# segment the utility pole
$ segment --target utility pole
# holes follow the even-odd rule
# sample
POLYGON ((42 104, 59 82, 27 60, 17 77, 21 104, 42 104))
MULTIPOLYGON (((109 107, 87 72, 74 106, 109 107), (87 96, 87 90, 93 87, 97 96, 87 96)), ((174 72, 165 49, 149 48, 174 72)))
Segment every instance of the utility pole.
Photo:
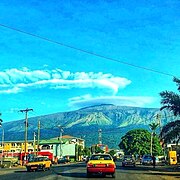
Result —
POLYGON ((34 131, 34 144, 33 142, 34 146, 34 156, 36 153, 36 133, 34 131))
POLYGON ((37 144, 37 156, 39 151, 39 147, 40 135, 40 119, 38 122, 38 131, 37 144))
POLYGON ((58 124, 58 128, 60 129, 60 137, 59 135, 60 143, 60 159, 62 156, 62 136, 63 130, 63 126, 59 125, 58 124))
MULTIPOLYGON (((0 121, 0 126, 2 129, 2 147, 1 160, 1 167, 3 163, 4 149, 4 129, 2 125, 3 120, 1 118, 0 121)), ((1 112, 0 115, 1 117, 1 112)))
POLYGON ((162 129, 161 116, 162 115, 158 114, 156 116, 157 123, 159 124, 160 132, 161 134, 162 129))
POLYGON ((28 113, 29 111, 33 111, 33 109, 32 109, 26 108, 28 109, 20 110, 20 112, 24 113, 25 111, 25 136, 24 134, 25 138, 24 151, 25 157, 24 155, 25 159, 23 160, 27 160, 26 153, 27 155, 27 138, 28 124, 28 113))

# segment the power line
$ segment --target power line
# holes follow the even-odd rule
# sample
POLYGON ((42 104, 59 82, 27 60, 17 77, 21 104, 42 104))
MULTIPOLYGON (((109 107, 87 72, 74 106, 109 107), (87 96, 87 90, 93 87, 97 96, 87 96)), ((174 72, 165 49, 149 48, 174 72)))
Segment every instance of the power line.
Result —
POLYGON ((175 75, 168 73, 153 69, 137 65, 133 64, 123 61, 121 61, 121 60, 109 57, 99 54, 86 50, 79 48, 66 44, 65 44, 61 42, 56 41, 42 36, 27 32, 19 29, 2 24, 0 24, 0 26, 5 28, 8 29, 24 34, 35 37, 35 38, 39 38, 39 39, 47 41, 51 43, 52 43, 69 48, 88 54, 101 58, 115 62, 116 62, 127 65, 133 67, 156 73, 168 76, 175 77, 175 75))

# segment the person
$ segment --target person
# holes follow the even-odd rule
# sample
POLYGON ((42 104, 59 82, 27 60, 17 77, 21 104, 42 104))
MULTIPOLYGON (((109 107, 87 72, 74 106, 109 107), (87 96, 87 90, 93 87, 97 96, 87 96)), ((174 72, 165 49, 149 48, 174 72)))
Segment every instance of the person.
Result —
POLYGON ((153 168, 155 168, 156 164, 156 158, 153 154, 152 158, 153 162, 153 168))
POLYGON ((56 155, 54 158, 54 164, 58 164, 58 160, 56 155))

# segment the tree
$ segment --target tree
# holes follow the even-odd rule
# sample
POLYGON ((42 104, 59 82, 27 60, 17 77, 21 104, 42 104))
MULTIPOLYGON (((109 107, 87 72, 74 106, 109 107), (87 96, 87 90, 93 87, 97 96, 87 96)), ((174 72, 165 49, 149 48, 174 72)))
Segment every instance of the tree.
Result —
POLYGON ((104 153, 104 152, 97 144, 95 147, 95 153, 104 153))
POLYGON ((154 122, 150 124, 149 123, 150 128, 155 135, 155 132, 157 128, 159 125, 159 123, 154 123, 154 122))
POLYGON ((152 132, 151 135, 151 151, 150 149, 151 156, 154 152, 153 151, 154 142, 154 138, 156 134, 156 130, 159 125, 159 123, 154 123, 154 122, 150 124, 149 125, 152 132))
MULTIPOLYGON (((174 92, 170 91, 169 91, 165 90, 167 91, 162 91, 160 94, 161 98, 162 97, 161 103, 163 106, 159 109, 161 110, 166 109, 173 112, 174 115, 176 116, 180 115, 180 95, 174 92)), ((174 77, 173 81, 177 84, 178 88, 179 93, 180 91, 180 80, 174 77)))
POLYGON ((90 156, 91 152, 90 148, 86 147, 83 149, 83 155, 88 156, 90 156))
POLYGON ((115 150, 111 150, 110 152, 109 150, 109 153, 113 158, 116 153, 116 151, 115 150))
MULTIPOLYGON (((141 155, 146 154, 150 154, 151 140, 151 134, 148 130, 142 129, 136 129, 134 130, 128 131, 121 139, 121 141, 119 145, 120 149, 123 149, 126 155, 127 154, 132 154, 137 155, 135 154, 141 155)), ((153 149, 154 155, 160 155, 162 152, 162 150, 159 139, 156 135, 154 138, 153 149)))
POLYGON ((75 147, 75 160, 77 161, 81 160, 81 158, 84 154, 84 150, 82 145, 80 145, 76 144, 75 147))
POLYGON ((180 139, 180 120, 178 120, 170 122, 163 127, 161 133, 160 132, 161 139, 162 139, 164 143, 170 143, 174 141, 177 145, 179 143, 180 139))
MULTIPOLYGON (((170 91, 164 91, 160 93, 161 98, 162 96, 161 104, 163 105, 160 110, 166 109, 173 112, 174 116, 179 116, 180 114, 180 95, 174 92, 170 91)), ((168 123, 168 124, 164 126, 160 134, 161 137, 164 142, 165 143, 169 143, 175 140, 177 145, 180 140, 180 120, 176 120, 176 121, 168 123)), ((174 77, 173 80, 176 84, 178 87, 178 89, 177 89, 180 93, 180 79, 174 77)))

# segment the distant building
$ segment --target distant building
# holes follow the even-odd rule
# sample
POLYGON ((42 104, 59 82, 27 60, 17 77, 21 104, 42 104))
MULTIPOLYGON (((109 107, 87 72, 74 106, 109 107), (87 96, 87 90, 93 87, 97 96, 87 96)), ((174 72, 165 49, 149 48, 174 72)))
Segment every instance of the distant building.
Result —
POLYGON ((58 157, 66 156, 75 157, 76 155, 77 150, 76 149, 76 145, 82 146, 82 147, 84 150, 85 142, 83 139, 67 135, 63 136, 62 135, 61 141, 59 137, 53 138, 54 139, 45 140, 41 140, 39 144, 40 144, 39 149, 40 147, 40 151, 48 151, 52 153, 53 153, 54 156, 60 158, 58 157))

